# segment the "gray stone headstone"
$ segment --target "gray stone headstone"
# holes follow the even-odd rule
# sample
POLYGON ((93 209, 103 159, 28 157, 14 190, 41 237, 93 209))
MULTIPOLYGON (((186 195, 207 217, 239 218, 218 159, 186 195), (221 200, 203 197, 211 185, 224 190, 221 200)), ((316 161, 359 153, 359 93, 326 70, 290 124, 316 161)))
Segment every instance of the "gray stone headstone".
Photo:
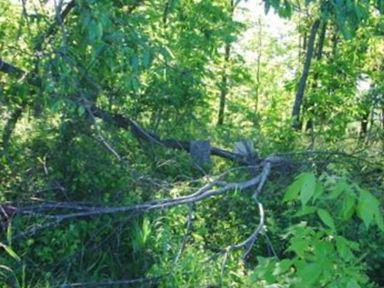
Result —
POLYGON ((253 143, 251 140, 247 139, 245 140, 239 141, 235 143, 234 152, 243 156, 248 157, 252 157, 254 154, 255 153, 253 143))
POLYGON ((190 144, 190 153, 193 159, 197 165, 202 166, 212 163, 211 162, 210 154, 211 150, 211 146, 209 141, 199 140, 192 140, 190 144))

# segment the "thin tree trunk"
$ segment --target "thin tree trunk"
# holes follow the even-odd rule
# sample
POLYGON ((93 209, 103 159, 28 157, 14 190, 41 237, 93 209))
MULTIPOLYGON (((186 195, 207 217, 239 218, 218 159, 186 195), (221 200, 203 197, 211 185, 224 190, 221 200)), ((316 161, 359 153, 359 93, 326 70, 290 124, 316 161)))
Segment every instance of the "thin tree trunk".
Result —
MULTIPOLYGON (((316 53, 315 54, 315 58, 317 61, 321 60, 323 54, 323 50, 326 32, 327 30, 327 22, 323 22, 321 26, 321 29, 317 45, 316 53)), ((313 77, 313 81, 312 90, 316 90, 318 85, 317 81, 319 76, 316 72, 313 77)), ((312 117, 307 121, 306 126, 306 130, 313 129, 313 121, 312 117)), ((308 103, 308 108, 312 107, 314 103, 308 103)))
MULTIPOLYGON (((225 47, 224 64, 222 77, 221 81, 220 92, 220 100, 218 118, 217 125, 219 126, 224 124, 224 118, 226 103, 226 99, 228 92, 228 79, 227 70, 230 58, 231 48, 231 44, 230 42, 226 42, 225 47)), ((231 17, 233 16, 234 8, 234 1, 230 0, 230 13, 231 17)))
POLYGON ((293 121, 292 124, 293 128, 298 129, 300 128, 300 112, 303 100, 304 93, 311 63, 312 58, 313 56, 314 46, 316 35, 318 29, 320 24, 320 20, 316 20, 312 26, 310 35, 308 40, 308 44, 306 56, 304 65, 301 77, 295 99, 294 105, 292 111, 292 117, 293 121))
POLYGON ((384 105, 382 108, 381 117, 382 127, 384 130, 384 105))
POLYGON ((24 110, 27 104, 27 101, 24 101, 21 105, 14 110, 5 125, 2 137, 2 148, 4 152, 8 149, 10 140, 14 130, 18 121, 21 117, 24 110))
POLYGON ((327 22, 323 22, 322 24, 321 31, 320 33, 317 47, 316 58, 318 60, 322 58, 324 45, 327 28, 327 22))
POLYGON ((260 83, 260 71, 262 52, 262 25, 261 18, 259 18, 258 21, 259 29, 258 38, 258 50, 257 61, 256 80, 257 82, 255 92, 255 112, 259 111, 258 110, 259 99, 260 83))
POLYGON ((361 128, 360 129, 360 139, 364 139, 367 134, 368 130, 368 125, 370 112, 368 109, 363 115, 360 124, 361 128))
POLYGON ((339 40, 337 31, 334 31, 334 33, 332 39, 332 56, 335 57, 336 57, 337 52, 337 48, 339 40))
POLYGON ((226 102, 226 98, 228 91, 228 83, 227 68, 230 56, 231 47, 230 43, 226 43, 225 50, 224 63, 225 61, 224 66, 220 90, 220 104, 219 109, 218 120, 217 125, 223 125, 224 123, 224 117, 226 102))

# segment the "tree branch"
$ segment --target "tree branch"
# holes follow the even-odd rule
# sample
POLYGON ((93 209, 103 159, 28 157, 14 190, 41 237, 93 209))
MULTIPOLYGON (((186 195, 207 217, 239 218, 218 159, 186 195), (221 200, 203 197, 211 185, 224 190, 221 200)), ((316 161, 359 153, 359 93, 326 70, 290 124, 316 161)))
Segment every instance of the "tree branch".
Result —
POLYGON ((66 6, 62 12, 56 17, 56 21, 52 23, 44 34, 40 35, 35 46, 35 50, 37 51, 41 51, 43 45, 46 40, 47 39, 53 35, 58 31, 59 27, 64 21, 70 12, 75 6, 75 0, 71 0, 66 6))

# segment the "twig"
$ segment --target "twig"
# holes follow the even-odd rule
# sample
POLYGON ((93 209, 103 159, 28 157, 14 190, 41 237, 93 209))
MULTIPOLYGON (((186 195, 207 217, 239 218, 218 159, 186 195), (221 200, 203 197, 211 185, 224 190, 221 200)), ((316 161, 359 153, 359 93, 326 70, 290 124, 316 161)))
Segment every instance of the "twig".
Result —
POLYGON ((129 280, 108 280, 97 282, 87 282, 77 283, 63 284, 57 287, 64 288, 85 287, 103 287, 107 286, 126 285, 130 285, 128 286, 134 285, 137 287, 136 285, 145 283, 154 285, 158 280, 164 277, 165 276, 158 276, 160 277, 145 278, 141 278, 129 280))
POLYGON ((264 222, 265 216, 263 206, 259 201, 258 205, 260 216, 259 224, 253 233, 244 241, 238 244, 232 246, 230 250, 241 248, 246 248, 246 251, 243 256, 243 260, 245 260, 249 254, 255 242, 258 238, 259 234, 263 232, 264 228, 264 222))
POLYGON ((59 27, 62 27, 63 22, 70 12, 75 6, 75 0, 71 0, 66 6, 60 14, 59 11, 56 11, 56 15, 55 20, 49 27, 46 32, 39 36, 37 40, 36 41, 35 49, 38 53, 39 52, 43 49, 44 42, 53 35, 57 32, 59 27))
POLYGON ((193 215, 193 205, 192 203, 189 207, 189 212, 186 225, 186 230, 183 238, 179 249, 174 261, 174 263, 175 265, 178 261, 185 247, 189 234, 192 225, 193 215))
MULTIPOLYGON (((97 122, 94 115, 89 107, 86 103, 85 108, 92 119, 96 128, 95 130, 96 130, 98 138, 101 142, 118 160, 119 161, 121 161, 122 158, 120 156, 112 146, 107 142, 103 136, 100 131, 100 127, 97 124, 97 122)), ((84 97, 83 100, 85 100, 84 97)))
POLYGON ((244 248, 246 249, 242 257, 243 261, 248 257, 254 244, 258 238, 264 231, 265 215, 263 205, 258 201, 257 197, 261 192, 264 185, 271 171, 272 163, 278 163, 281 161, 280 158, 281 157, 271 156, 266 158, 261 174, 256 177, 259 177, 258 185, 256 190, 252 197, 256 203, 258 207, 259 211, 259 223, 257 227, 254 231, 247 239, 242 242, 238 244, 234 244, 226 248, 224 254, 225 252, 221 270, 221 281, 223 281, 224 272, 227 259, 230 252, 235 249, 244 248))
POLYGON ((264 230, 263 236, 265 237, 267 244, 271 250, 271 251, 273 255, 276 259, 279 259, 278 254, 277 254, 275 249, 269 237, 265 231, 264 230))
POLYGON ((260 194, 265 183, 270 173, 271 169, 271 162, 267 159, 264 166, 263 165, 263 169, 260 175, 260 181, 257 188, 252 197, 258 204, 257 198, 259 194, 260 194))

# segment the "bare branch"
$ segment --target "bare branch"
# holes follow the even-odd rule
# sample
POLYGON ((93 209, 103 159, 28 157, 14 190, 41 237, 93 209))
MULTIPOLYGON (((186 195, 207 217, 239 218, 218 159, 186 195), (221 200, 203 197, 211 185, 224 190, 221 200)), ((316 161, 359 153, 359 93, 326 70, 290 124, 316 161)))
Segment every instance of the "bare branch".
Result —
POLYGON ((59 28, 63 23, 65 19, 73 8, 75 7, 75 0, 71 0, 66 6, 62 12, 58 14, 55 18, 56 20, 49 27, 45 33, 39 36, 37 43, 35 46, 35 50, 38 52, 42 50, 44 43, 46 40, 57 32, 59 28))
POLYGON ((161 278, 165 276, 158 276, 160 277, 145 278, 141 278, 129 280, 108 280, 97 282, 85 282, 79 283, 63 284, 59 287, 62 288, 69 288, 82 287, 80 288, 87 287, 104 287, 109 286, 124 285, 125 288, 127 284, 128 286, 137 287, 137 285, 143 285, 144 283, 152 286, 145 286, 147 287, 151 287, 161 278))
POLYGON ((211 197, 219 195, 232 190, 237 190, 241 191, 256 186, 260 180, 260 175, 244 182, 240 182, 230 183, 221 188, 215 189, 208 189, 209 186, 214 186, 217 184, 214 182, 193 194, 176 198, 171 198, 139 204, 131 206, 113 207, 95 207, 89 211, 83 211, 74 213, 66 214, 52 215, 52 218, 59 220, 67 220, 79 218, 100 216, 110 214, 133 212, 141 212, 155 210, 167 209, 175 206, 196 203, 211 197))
POLYGON ((186 228, 186 230, 179 249, 174 261, 174 264, 176 264, 181 256, 182 253, 185 247, 186 243, 188 239, 189 233, 192 225, 193 215, 193 205, 192 203, 189 207, 189 211, 187 219, 186 228))

